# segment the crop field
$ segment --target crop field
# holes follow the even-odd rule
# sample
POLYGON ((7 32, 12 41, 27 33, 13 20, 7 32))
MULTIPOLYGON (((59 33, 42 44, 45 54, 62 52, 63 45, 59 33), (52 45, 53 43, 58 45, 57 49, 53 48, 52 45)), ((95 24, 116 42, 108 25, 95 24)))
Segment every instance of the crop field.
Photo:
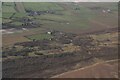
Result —
MULTIPOLYGON (((111 72, 116 73, 116 70, 113 70, 112 67, 116 68, 117 62, 114 67, 107 63, 103 64, 100 62, 106 62, 112 60, 118 60, 118 33, 119 35, 118 28, 118 4, 116 3, 107 2, 103 3, 103 2, 99 3, 95 2, 91 3, 67 2, 25 2, 2 2, 2 30, 1 28, 2 35, 2 55, 3 61, 2 59, 3 64, 2 66, 3 78, 42 78, 40 77, 47 78, 54 77, 54 76, 66 73, 70 71, 69 74, 65 74, 69 77, 70 75, 74 77, 77 73, 81 75, 76 77, 85 77, 84 75, 88 75, 90 77, 97 77, 87 73, 87 68, 82 71, 77 70, 85 67, 94 65, 100 63, 98 66, 91 68, 95 75, 96 73, 100 74, 106 71, 100 69, 107 69, 106 72, 111 72), (70 73, 76 69, 75 73, 70 73), (97 70, 98 68, 102 71, 97 70), (85 73, 82 75, 80 74, 85 73)), ((111 77, 109 76, 117 77, 117 74, 109 74, 107 75, 103 74, 99 77, 111 77)), ((90 69, 88 67, 88 71, 92 71, 90 69)))

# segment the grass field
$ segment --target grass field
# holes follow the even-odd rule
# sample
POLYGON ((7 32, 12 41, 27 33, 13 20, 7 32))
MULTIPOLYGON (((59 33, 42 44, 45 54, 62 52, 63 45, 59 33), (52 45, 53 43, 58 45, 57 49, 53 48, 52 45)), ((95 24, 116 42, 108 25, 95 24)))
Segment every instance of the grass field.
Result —
MULTIPOLYGON (((2 17, 3 21, 8 22, 7 21, 7 20, 3 20, 7 18, 8 19, 13 15, 13 13, 17 12, 16 11, 14 8, 15 4, 14 6, 14 3, 10 2, 6 2, 2 3, 2 17)), ((4 23, 5 22, 3 22, 3 23, 4 23)))
MULTIPOLYGON (((17 21, 16 20, 18 20, 24 17, 27 17, 33 19, 33 20, 39 22, 37 23, 43 24, 40 27, 28 30, 34 32, 35 35, 40 38, 37 39, 41 39, 41 36, 37 34, 41 33, 38 30, 39 30, 42 28, 43 28, 47 31, 51 30, 55 30, 67 32, 75 33, 79 34, 89 32, 97 31, 106 29, 111 28, 117 27, 118 26, 117 23, 119 23, 115 20, 118 20, 118 16, 117 12, 118 6, 117 8, 117 3, 76 3, 78 4, 74 3, 52 3, 44 2, 36 3, 28 2, 22 3, 23 5, 22 10, 24 7, 25 11, 26 9, 36 11, 42 11, 51 10, 56 12, 53 14, 48 14, 32 16, 28 16, 28 14, 21 11, 21 12, 15 8, 15 3, 13 3, 5 2, 2 6, 3 10, 4 8, 2 15, 3 23, 6 23, 12 21, 12 23, 10 23, 18 26, 21 25, 21 22, 17 21), (103 13, 102 10, 104 9, 109 9, 113 12, 109 13, 103 13), (90 9, 93 8, 96 7, 101 8, 99 9, 90 9), (12 19, 8 19, 11 17, 12 15, 12 19), (78 8, 78 10, 75 9, 78 8), (14 15, 12 14, 15 13, 14 15), (14 18, 15 20, 13 20, 14 18), (37 29, 37 32, 36 31, 37 29)), ((35 36, 34 34, 34 37, 32 36, 33 39, 35 36)), ((28 35, 32 35, 31 33, 28 35)), ((18 34, 21 35, 21 33, 18 34)), ((17 37, 16 35, 15 39, 17 37)), ((24 39, 24 34, 23 37, 24 39)), ((46 38, 45 35, 44 37, 46 38)))
POLYGON ((15 7, 4 6, 2 9, 2 11, 8 13, 13 13, 17 11, 13 8, 15 7))
POLYGON ((8 19, 14 14, 12 13, 3 13, 2 16, 3 20, 4 18, 8 18, 8 19))
POLYGON ((58 6, 56 3, 52 3, 48 2, 50 3, 46 2, 39 2, 41 3, 35 2, 25 2, 24 5, 25 9, 36 11, 40 11, 38 10, 42 11, 51 10, 63 10, 62 7, 58 6), (33 8, 33 6, 34 6, 34 7, 33 8))
POLYGON ((15 18, 20 19, 18 18, 26 17, 28 15, 25 13, 14 13, 16 14, 12 17, 15 18))
POLYGON ((20 26, 24 23, 20 22, 16 22, 18 21, 11 23, 14 24, 16 26, 20 26))
POLYGON ((52 36, 48 34, 36 34, 38 35, 34 35, 28 36, 29 39, 34 40, 34 39, 37 40, 49 39, 53 37, 52 36))
POLYGON ((24 10, 22 10, 23 11, 22 13, 19 13, 19 11, 17 7, 20 7, 20 6, 17 6, 17 7, 15 5, 19 3, 17 3, 16 4, 12 2, 4 2, 4 3, 2 3, 2 19, 3 19, 3 23, 5 23, 5 22, 9 22, 9 21, 7 21, 11 17, 11 18, 21 18, 21 17, 25 17, 26 16, 26 13, 24 13, 24 10), (13 15, 14 13, 15 15, 13 15), (5 20, 5 19, 7 19, 5 20), (4 21, 6 21, 4 22, 4 21))

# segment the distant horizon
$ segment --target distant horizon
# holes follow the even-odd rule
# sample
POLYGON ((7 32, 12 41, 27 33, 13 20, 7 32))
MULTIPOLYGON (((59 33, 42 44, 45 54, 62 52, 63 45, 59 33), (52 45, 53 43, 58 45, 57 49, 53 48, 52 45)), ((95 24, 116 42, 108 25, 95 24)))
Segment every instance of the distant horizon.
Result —
POLYGON ((119 2, 119 0, 1 0, 1 2, 119 2))

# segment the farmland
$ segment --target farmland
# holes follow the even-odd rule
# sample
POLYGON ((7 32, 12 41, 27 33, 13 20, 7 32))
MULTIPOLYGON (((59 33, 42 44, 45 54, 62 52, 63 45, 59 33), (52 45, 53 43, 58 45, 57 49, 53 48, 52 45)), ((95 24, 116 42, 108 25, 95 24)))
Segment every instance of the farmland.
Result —
MULTIPOLYGON (((16 5, 12 3, 8 3, 8 5, 10 6, 12 13, 10 11, 8 14, 7 10, 4 9, 3 12, 3 18, 8 18, 2 21, 6 21, 2 23, 8 22, 7 21, 14 26, 14 20, 16 20, 20 23, 21 22, 20 18, 22 18, 27 17, 40 23, 41 25, 42 23, 41 27, 45 27, 46 28, 58 30, 70 32, 74 32, 78 34, 81 33, 88 32, 88 30, 92 32, 92 31, 96 31, 96 28, 100 28, 98 30, 102 29, 106 29, 108 27, 103 27, 106 25, 110 27, 117 27, 117 21, 114 20, 117 20, 117 4, 115 3, 107 3, 107 5, 103 3, 97 4, 96 2, 96 5, 99 5, 99 8, 97 9, 91 9, 95 7, 95 5, 94 3, 88 4, 90 3, 77 3, 79 4, 71 3, 62 3, 64 4, 56 3, 46 3, 48 2, 42 3, 29 3, 25 2, 27 3, 22 3, 22 6, 23 4, 25 10, 29 12, 27 13, 22 13, 16 10, 15 6, 16 5), (112 13, 103 13, 102 10, 104 9, 108 9, 108 6, 112 13), (37 11, 42 11, 38 13, 40 14, 39 15, 35 15, 35 11, 36 13, 37 11), (13 18, 12 21, 9 21, 9 17, 10 18, 13 18), (27 15, 32 15, 32 14, 36 16, 29 16, 27 15), (34 7, 30 6, 33 5, 34 7), (102 5, 104 5, 105 6, 100 6, 102 5), (14 15, 12 14, 15 13, 14 15), (13 11, 14 10, 16 11, 13 11)), ((5 8, 9 6, 5 6, 4 5, 7 5, 7 3, 2 6, 5 8)), ((40 27, 36 25, 38 28, 40 27)))
MULTIPOLYGON (((66 2, 62 3, 52 2, 21 2, 23 3, 17 2, 6 2, 2 3, 2 10, 3 8, 2 15, 2 28, 1 30, 3 34, 2 35, 3 46, 2 47, 3 68, 2 70, 3 74, 3 78, 49 78, 67 72, 77 70, 79 74, 83 73, 82 71, 80 71, 77 69, 79 69, 96 64, 102 61, 103 62, 114 60, 118 60, 118 35, 119 33, 117 29, 118 29, 118 4, 116 3, 82 3, 66 2)), ((112 71, 112 67, 107 63, 103 64, 99 64, 98 66, 101 66, 100 69, 106 67, 104 68, 108 67, 110 68, 106 68, 112 71)), ((85 73, 87 71, 86 70, 90 71, 89 67, 88 69, 86 69, 85 68, 84 73, 85 74, 89 75, 87 76, 94 77, 87 73, 85 73)), ((92 70, 96 73, 99 73, 98 68, 94 67, 91 69, 95 68, 97 70, 92 70)), ((111 75, 111 74, 105 75, 104 74, 100 77, 110 77, 111 75)), ((82 76, 77 76, 80 77, 85 77, 84 75, 82 76)), ((67 76, 73 74, 75 73, 71 73, 67 76)), ((104 73, 104 71, 100 73, 104 73)), ((114 77, 117 77, 113 75, 112 75, 114 77)), ((112 66, 115 67, 117 66, 112 66)))
POLYGON ((40 11, 51 10, 63 10, 62 7, 59 6, 55 3, 51 3, 53 4, 45 2, 39 3, 35 2, 33 3, 27 2, 23 4, 25 8, 25 9, 34 10, 32 11, 37 11, 42 10, 40 11), (33 8, 33 6, 34 6, 34 7, 33 8))
POLYGON ((52 36, 48 34, 38 34, 36 35, 28 36, 28 38, 33 40, 33 39, 37 40, 48 39, 52 38, 52 36))

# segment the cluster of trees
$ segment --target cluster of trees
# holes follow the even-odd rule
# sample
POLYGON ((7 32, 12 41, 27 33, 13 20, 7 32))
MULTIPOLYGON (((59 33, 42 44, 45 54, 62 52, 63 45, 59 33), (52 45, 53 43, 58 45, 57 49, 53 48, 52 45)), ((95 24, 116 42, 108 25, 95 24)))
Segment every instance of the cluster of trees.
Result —
POLYGON ((42 15, 47 13, 51 14, 55 14, 55 11, 53 10, 39 11, 35 11, 26 9, 26 13, 27 12, 29 16, 42 15))
POLYGON ((20 25, 17 26, 13 24, 9 23, 6 23, 2 24, 2 29, 9 29, 13 28, 17 29, 28 28, 36 28, 40 26, 41 25, 39 25, 35 23, 24 23, 19 26, 20 25), (36 27, 36 25, 37 25, 37 26, 36 27))
POLYGON ((53 39, 58 42, 62 44, 67 44, 71 43, 73 39, 76 35, 71 33, 68 33, 57 31, 56 31, 51 34, 55 37, 53 39))
POLYGON ((16 29, 29 28, 35 28, 40 27, 41 23, 40 25, 39 23, 32 20, 26 17, 24 17, 20 19, 12 19, 13 21, 7 23, 2 23, 2 28, 5 29, 16 28, 16 29), (21 22, 21 24, 19 25, 12 24, 12 22, 13 22, 16 21, 21 22))

